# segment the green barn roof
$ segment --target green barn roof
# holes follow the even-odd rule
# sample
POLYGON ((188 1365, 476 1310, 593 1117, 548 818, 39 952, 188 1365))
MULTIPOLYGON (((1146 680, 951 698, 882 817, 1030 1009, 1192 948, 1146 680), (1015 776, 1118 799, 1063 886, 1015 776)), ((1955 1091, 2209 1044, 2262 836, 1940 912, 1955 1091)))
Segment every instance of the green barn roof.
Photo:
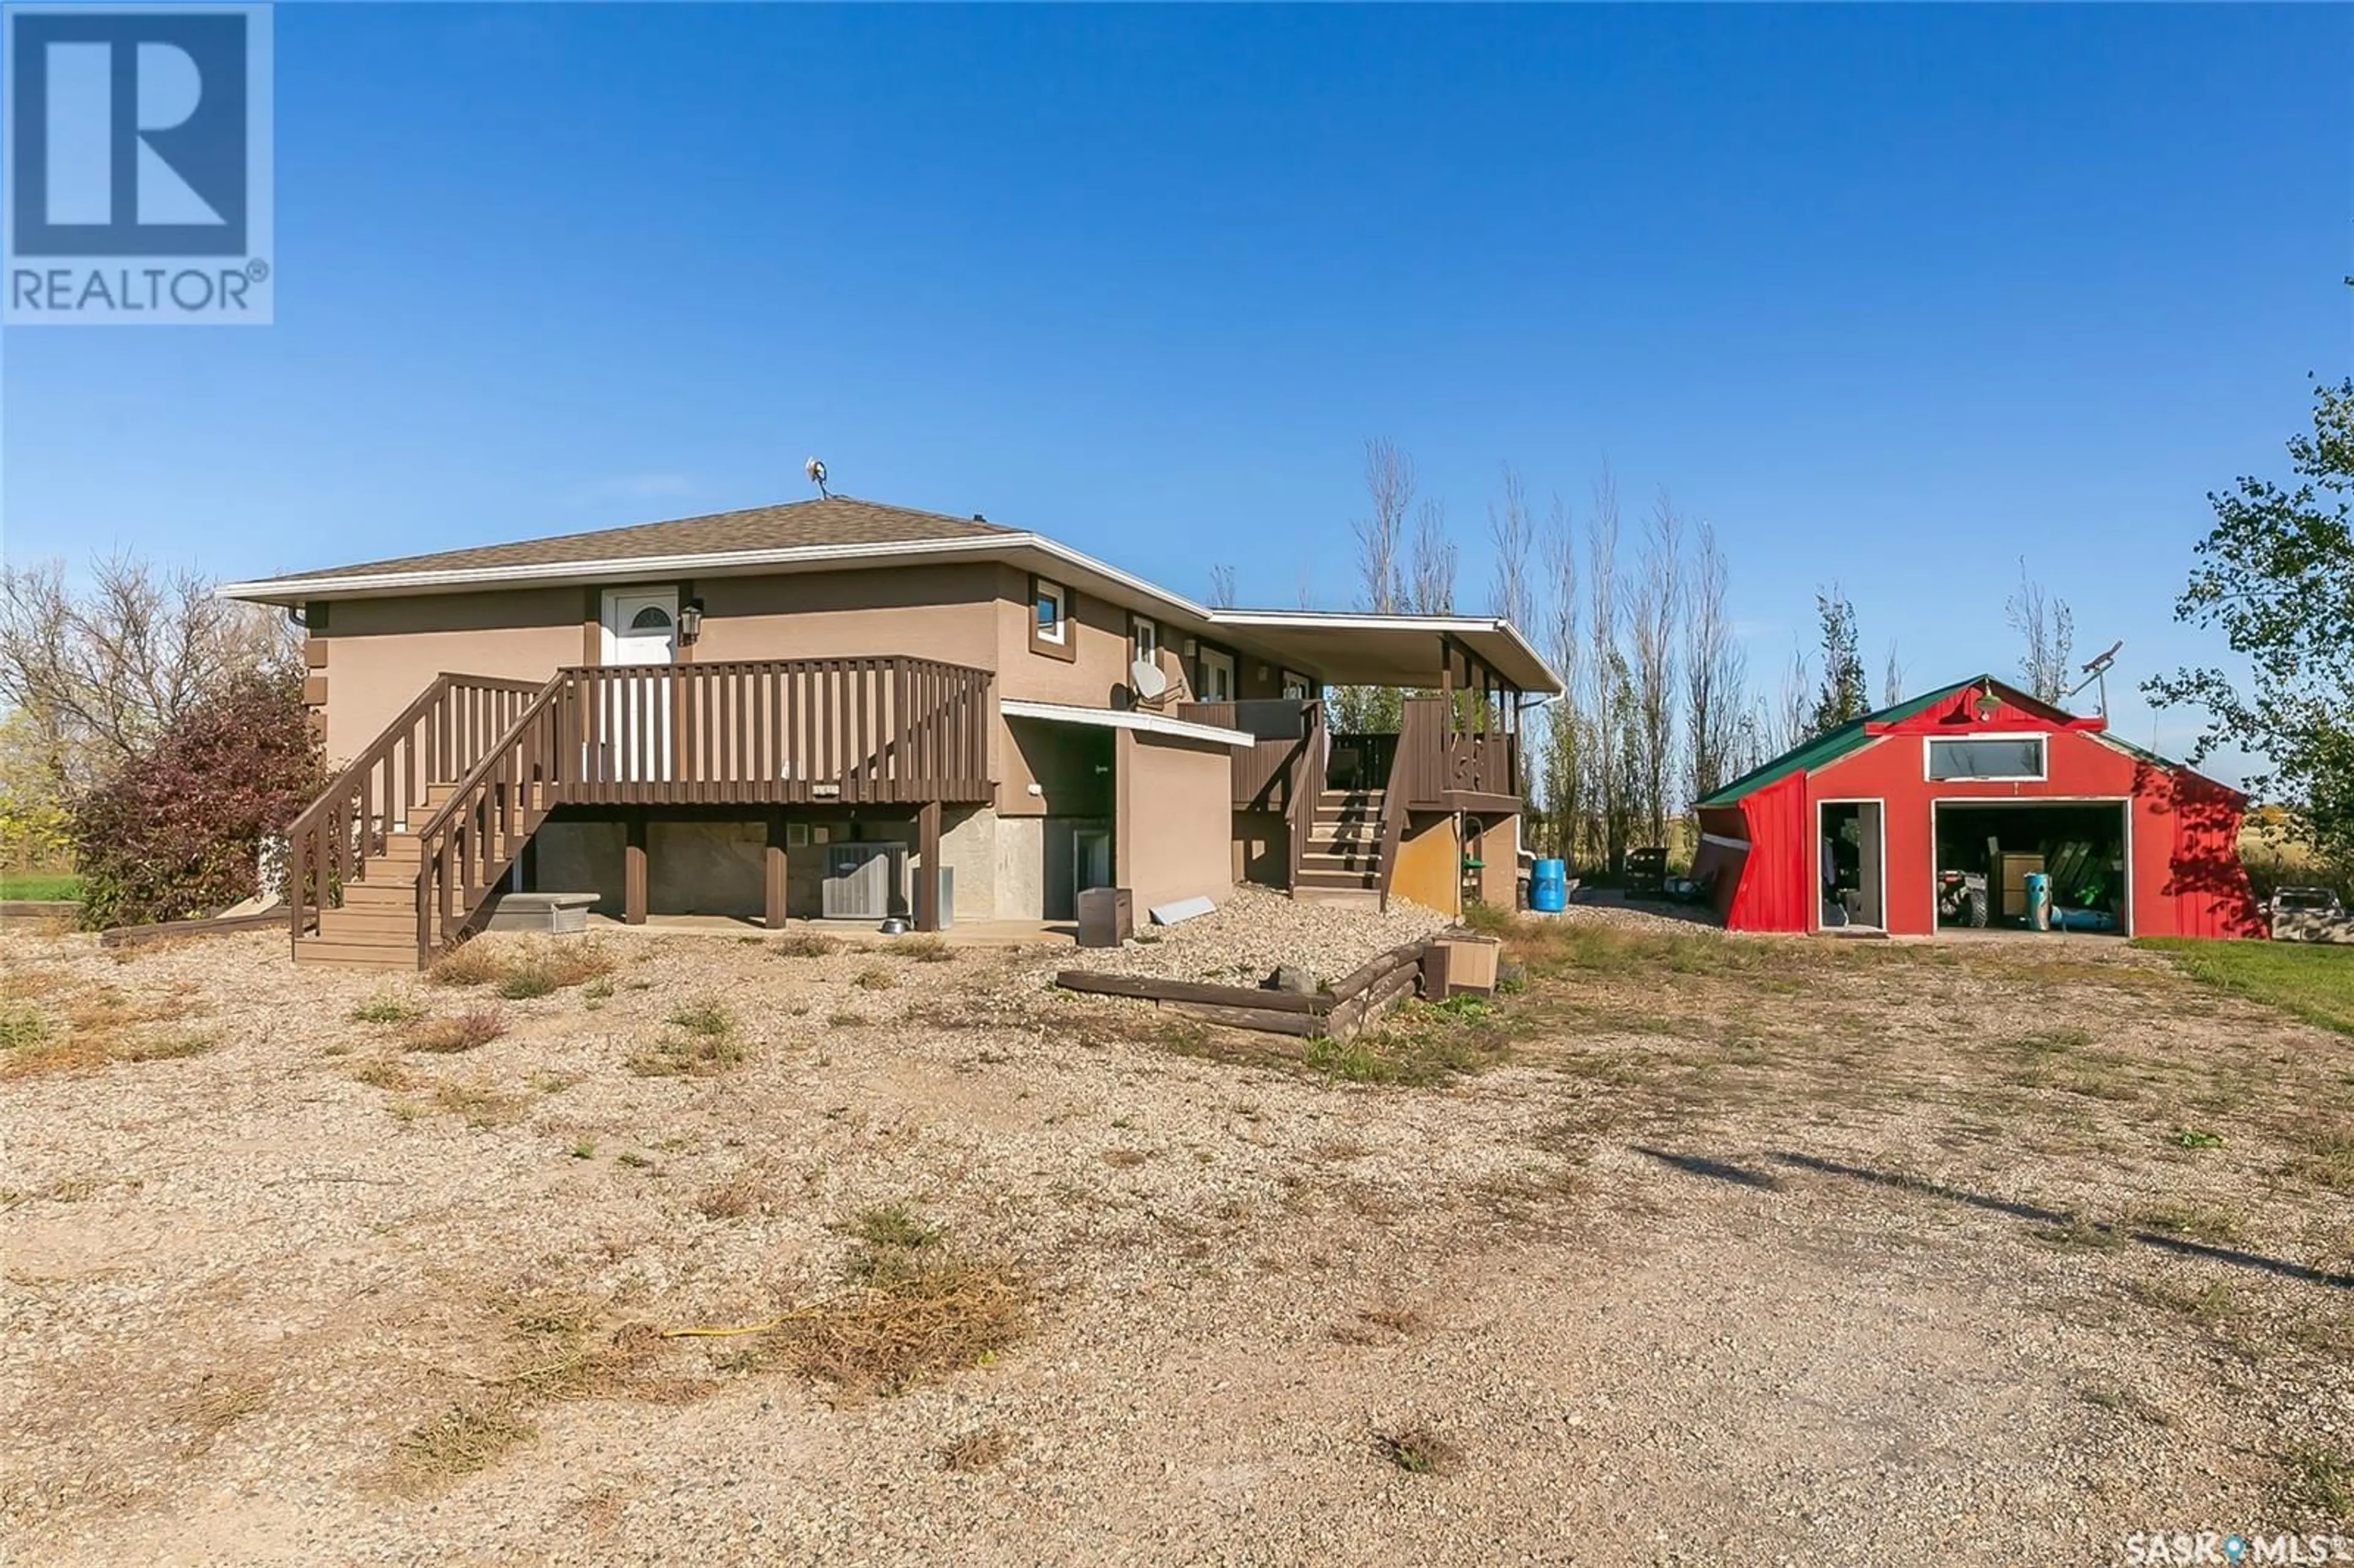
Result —
POLYGON ((1814 738, 1726 784, 1696 803, 1701 808, 1729 806, 1790 774, 1815 769, 1862 747, 1869 739, 1867 726, 1893 723, 1910 717, 1966 689, 1988 683, 2009 689, 2002 683, 1983 673, 1853 719, 1814 738))

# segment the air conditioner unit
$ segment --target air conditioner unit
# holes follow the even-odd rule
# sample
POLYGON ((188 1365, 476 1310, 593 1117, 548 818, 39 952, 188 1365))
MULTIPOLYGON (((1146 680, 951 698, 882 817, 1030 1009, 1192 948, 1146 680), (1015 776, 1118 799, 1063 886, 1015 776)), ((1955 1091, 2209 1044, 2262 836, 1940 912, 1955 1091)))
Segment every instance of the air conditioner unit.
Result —
POLYGON ((825 918, 881 920, 895 912, 905 880, 906 845, 888 842, 849 842, 826 846, 826 868, 821 893, 821 913, 825 918))

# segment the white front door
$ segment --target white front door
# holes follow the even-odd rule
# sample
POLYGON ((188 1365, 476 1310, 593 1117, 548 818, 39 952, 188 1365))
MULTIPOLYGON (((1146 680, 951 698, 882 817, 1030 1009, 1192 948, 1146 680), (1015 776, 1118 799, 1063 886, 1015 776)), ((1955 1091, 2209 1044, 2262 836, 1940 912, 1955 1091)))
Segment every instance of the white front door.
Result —
MULTIPOLYGON (((647 781, 669 779, 673 775, 670 678, 650 673, 606 676, 601 717, 605 778, 647 781)), ((675 588, 607 589, 602 599, 601 650, 603 665, 617 671, 671 664, 675 659, 678 592, 675 588)))

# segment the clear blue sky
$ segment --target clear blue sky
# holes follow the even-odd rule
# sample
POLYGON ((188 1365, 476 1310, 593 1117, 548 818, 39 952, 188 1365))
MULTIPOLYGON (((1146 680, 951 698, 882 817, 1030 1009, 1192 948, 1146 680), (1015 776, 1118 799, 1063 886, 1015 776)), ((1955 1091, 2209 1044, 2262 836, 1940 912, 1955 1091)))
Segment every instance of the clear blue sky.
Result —
MULTIPOLYGON (((1873 678, 1892 637, 1921 687, 2016 657, 2000 609, 2020 557, 2075 607, 2082 650, 2124 637, 2130 676, 2213 651, 2169 622, 2211 488, 2285 467, 2281 443, 2306 422, 2306 372, 2348 369, 2354 173, 2354 9, 2331 8, 900 9, 303 5, 277 12, 277 323, 269 329, 14 330, 5 334, 0 493, 12 559, 119 545, 231 577, 802 496, 801 459, 822 453, 846 492, 1035 527, 1197 595, 1213 560, 1238 564, 1245 600, 1288 604, 1305 567, 1319 602, 1346 603, 1363 438, 1386 434, 1410 450, 1463 534, 1466 599, 1487 599, 1486 509, 1500 459, 1579 506, 1606 458, 1633 513, 1659 484, 1721 530, 1759 678, 1770 680, 1821 580, 1842 578, 1858 605, 1873 678)), ((2147 741, 2150 716, 2128 695, 2118 726, 2147 741)), ((2158 738, 2179 747, 2192 721, 2169 715, 2158 738)))

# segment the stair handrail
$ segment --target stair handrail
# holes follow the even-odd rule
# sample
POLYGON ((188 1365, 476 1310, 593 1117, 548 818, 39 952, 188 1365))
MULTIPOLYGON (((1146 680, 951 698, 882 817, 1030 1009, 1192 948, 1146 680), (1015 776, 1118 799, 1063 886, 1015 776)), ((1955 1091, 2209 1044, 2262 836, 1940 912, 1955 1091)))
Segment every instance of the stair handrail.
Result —
POLYGON ((1406 776, 1416 755, 1426 721, 1424 707, 1411 698, 1404 704, 1398 737, 1385 784, 1382 817, 1382 833, 1377 881, 1380 909, 1387 911, 1396 863, 1407 819, 1407 799, 1411 792, 1406 776))
POLYGON ((468 771, 452 784, 451 795, 417 832, 419 853, 415 908, 419 968, 429 965, 438 954, 437 917, 454 925, 489 893, 488 877, 480 885, 471 879, 472 871, 489 867, 491 834, 512 835, 521 797, 519 787, 503 797, 493 789, 495 784, 525 785, 532 780, 514 777, 513 762, 535 729, 541 731, 536 759, 547 764, 543 781, 551 791, 561 784, 565 771, 562 738, 550 720, 558 697, 571 691, 576 672, 565 668, 549 678, 468 771), (455 830, 461 815, 472 816, 482 808, 471 840, 460 841, 455 830), (494 829, 495 807, 504 800, 508 807, 508 823, 494 829), (452 877, 458 868, 468 872, 461 901, 450 902, 461 886, 452 877), (463 868, 451 865, 453 849, 463 853, 463 868))
POLYGON ((414 776, 419 768, 413 758, 396 769, 390 767, 403 749, 417 750, 419 726, 460 691, 528 693, 536 689, 532 682, 444 672, 438 674, 294 819, 287 830, 287 897, 293 938, 299 941, 311 918, 328 906, 330 882, 348 879, 364 865, 371 852, 371 839, 389 834, 413 804, 421 803, 423 787, 431 780, 414 776), (387 768, 387 788, 379 802, 373 781, 379 767, 387 768), (411 800, 407 787, 414 782, 419 793, 411 800))
POLYGON ((1299 886, 1308 841, 1313 832, 1325 785, 1328 739, 1324 703, 1312 697, 1306 702, 1306 724, 1301 747, 1294 758, 1288 800, 1288 874, 1286 885, 1295 889, 1299 886))

